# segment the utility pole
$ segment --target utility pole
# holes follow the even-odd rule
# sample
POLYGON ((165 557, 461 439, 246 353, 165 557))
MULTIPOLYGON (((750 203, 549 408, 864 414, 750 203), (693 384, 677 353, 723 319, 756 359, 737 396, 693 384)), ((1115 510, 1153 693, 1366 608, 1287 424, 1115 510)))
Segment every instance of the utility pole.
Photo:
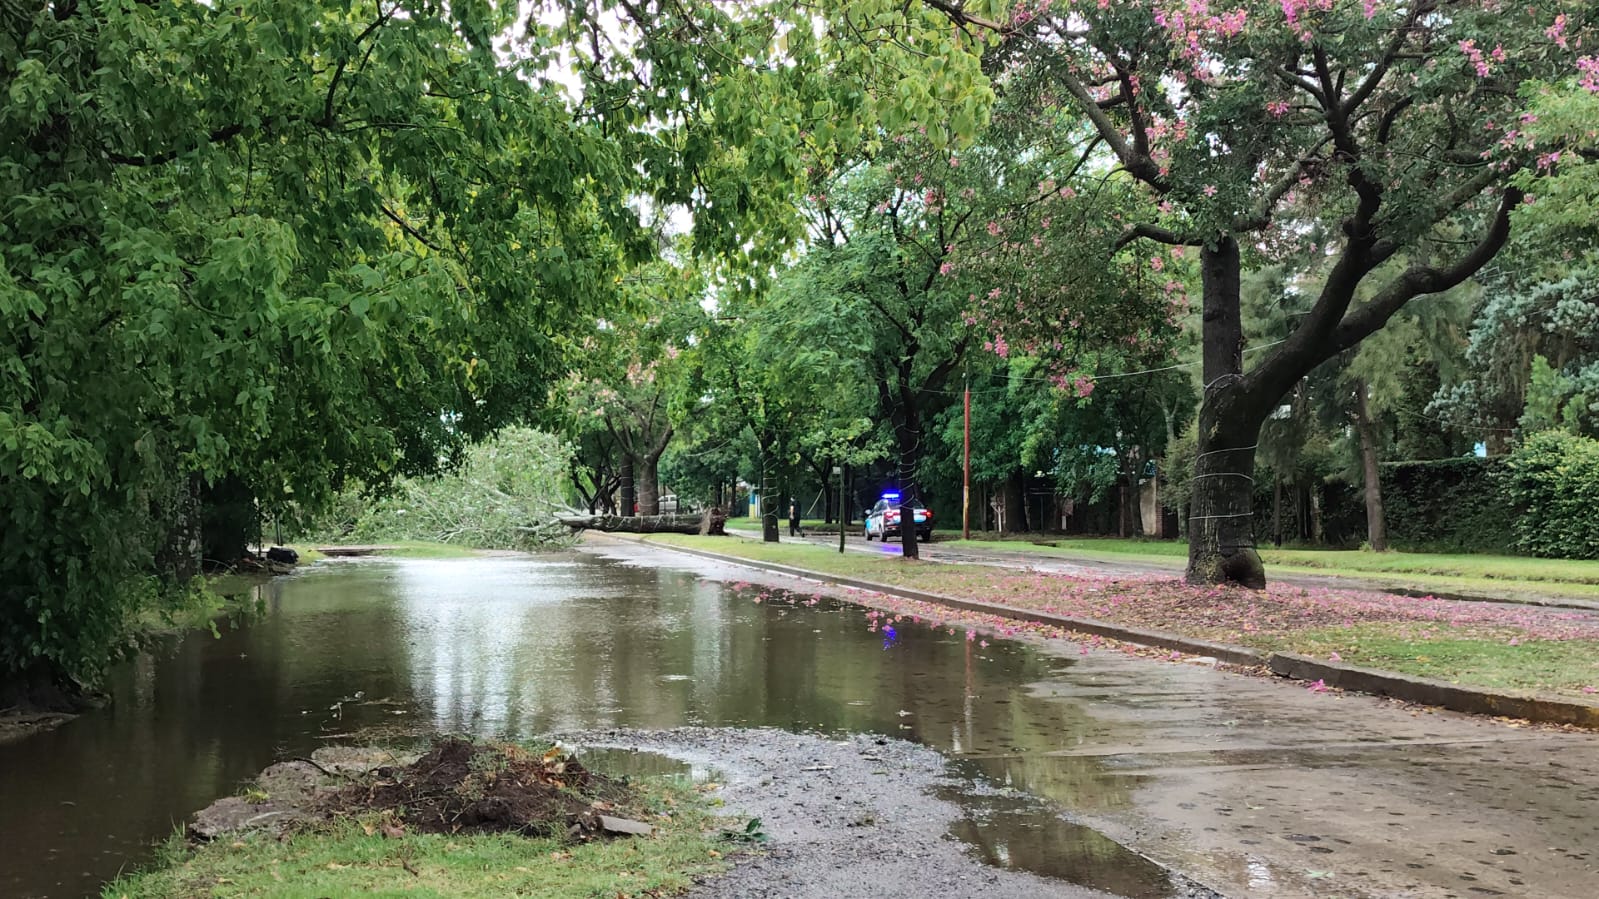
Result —
POLYGON ((971 448, 970 430, 971 398, 968 375, 965 380, 964 395, 963 425, 964 435, 963 474, 962 540, 970 540, 970 468, 971 448))

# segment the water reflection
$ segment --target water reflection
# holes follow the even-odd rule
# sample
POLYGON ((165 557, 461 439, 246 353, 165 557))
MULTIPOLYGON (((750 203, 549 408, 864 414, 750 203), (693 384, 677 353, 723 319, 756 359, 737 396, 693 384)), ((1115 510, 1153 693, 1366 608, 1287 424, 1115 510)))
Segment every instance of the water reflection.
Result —
MULTIPOLYGON (((546 558, 348 561, 322 564, 271 584, 263 595, 269 614, 249 627, 223 626, 221 639, 192 635, 161 656, 142 658, 116 672, 114 705, 48 733, 0 748, 0 896, 66 896, 87 894, 192 813, 275 760, 355 735, 438 731, 509 737, 613 726, 743 725, 896 735, 967 757, 970 772, 1085 807, 1123 802, 1129 779, 1107 776, 1090 760, 1049 756, 1091 726, 1076 703, 1047 699, 1026 688, 1066 665, 1003 641, 989 646, 906 619, 872 624, 860 609, 824 600, 807 604, 759 587, 731 588, 671 570, 625 566, 573 553, 546 558)), ((1077 835, 1048 830, 1039 845, 1077 841, 1077 835)))
POLYGON ((1133 899, 1161 899, 1171 894, 1171 884, 1162 868, 1093 830, 1058 817, 1027 796, 949 796, 967 807, 968 815, 953 825, 950 831, 975 847, 979 858, 992 865, 1054 877, 1133 899))

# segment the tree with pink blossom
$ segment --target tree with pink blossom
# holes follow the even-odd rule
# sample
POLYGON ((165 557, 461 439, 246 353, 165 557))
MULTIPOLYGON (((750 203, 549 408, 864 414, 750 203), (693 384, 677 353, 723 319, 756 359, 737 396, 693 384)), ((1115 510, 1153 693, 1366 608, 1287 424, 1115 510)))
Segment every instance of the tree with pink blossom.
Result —
POLYGON ((1555 151, 1593 154, 1594 132, 1542 146, 1521 120, 1531 98, 1551 84, 1599 91, 1599 8, 1570 0, 1530 7, 1488 0, 1142 0, 1123 2, 1026 0, 1003 22, 967 13, 962 5, 929 0, 961 29, 997 42, 991 67, 1003 84, 1034 83, 1091 123, 1101 153, 1147 194, 1159 214, 1127 221, 1114 244, 1143 257, 1151 247, 1189 248, 1200 256, 1203 390, 1189 527, 1189 581, 1264 586, 1265 573, 1252 543, 1254 455, 1262 424, 1289 390, 1312 369, 1378 330, 1413 298, 1448 290, 1478 274, 1507 242, 1515 210, 1535 195, 1540 159, 1555 151), (1329 235, 1316 250, 1329 261, 1318 296, 1286 341, 1245 359, 1239 283, 1244 271, 1299 249, 1318 232, 1329 235))

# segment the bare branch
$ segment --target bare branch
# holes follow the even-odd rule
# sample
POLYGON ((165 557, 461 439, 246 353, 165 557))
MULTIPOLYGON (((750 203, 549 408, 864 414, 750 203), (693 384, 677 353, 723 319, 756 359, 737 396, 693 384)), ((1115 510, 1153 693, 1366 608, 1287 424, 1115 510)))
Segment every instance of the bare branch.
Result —
POLYGON ((1510 233, 1512 212, 1523 200, 1526 194, 1518 188, 1507 187, 1484 236, 1474 247, 1452 265, 1445 268, 1412 266, 1383 288, 1376 296, 1347 315, 1334 331, 1329 355, 1349 348, 1380 328, 1408 301, 1420 295, 1446 291, 1462 283, 1482 269, 1502 248, 1510 233))
POLYGON ((189 146, 176 148, 145 156, 127 155, 108 150, 105 157, 110 161, 119 165, 142 166, 153 166, 165 164, 208 144, 224 143, 244 132, 243 124, 232 124, 215 130, 189 146))
POLYGON ((1413 6, 1403 25, 1398 28, 1370 73, 1342 105, 1342 114, 1347 117, 1353 114, 1367 100, 1380 84, 1392 65, 1398 58, 1418 18, 1433 11, 1436 4, 1430 0, 1425 0, 1413 6))
POLYGON ((1113 244, 1113 250, 1118 251, 1138 239, 1149 239, 1164 244, 1178 246, 1202 246, 1205 242, 1197 236, 1180 234, 1170 230, 1146 223, 1139 223, 1125 230, 1113 244))
POLYGON ((946 0, 922 0, 930 7, 944 14, 957 25, 971 24, 1001 34, 1007 33, 1005 26, 999 23, 967 13, 959 4, 950 2, 946 0))
MULTIPOLYGON (((1441 198, 1433 207, 1427 223, 1428 227, 1435 226, 1487 188, 1505 173, 1496 171, 1490 165, 1482 164, 1482 170, 1441 198)), ((1371 267, 1375 268, 1395 255, 1402 247, 1399 241, 1391 238, 1384 238, 1374 243, 1371 254, 1371 267)))
POLYGON ((1308 171, 1313 164, 1321 161, 1320 154, 1331 138, 1325 138, 1297 160, 1294 166, 1263 195, 1247 216, 1236 219, 1232 222, 1230 230, 1235 233, 1244 233, 1262 229, 1271 224, 1274 208, 1308 171))

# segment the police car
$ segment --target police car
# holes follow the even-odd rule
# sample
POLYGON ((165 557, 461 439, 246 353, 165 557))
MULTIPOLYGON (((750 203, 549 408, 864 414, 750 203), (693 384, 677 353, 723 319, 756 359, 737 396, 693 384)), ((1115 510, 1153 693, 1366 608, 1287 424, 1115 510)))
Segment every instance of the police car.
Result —
MULTIPOLYGON (((900 494, 896 492, 888 492, 882 497, 865 516, 864 535, 867 541, 901 536, 900 494)), ((932 521, 932 511, 917 505, 913 510, 915 527, 918 541, 927 542, 931 541, 932 521)))

